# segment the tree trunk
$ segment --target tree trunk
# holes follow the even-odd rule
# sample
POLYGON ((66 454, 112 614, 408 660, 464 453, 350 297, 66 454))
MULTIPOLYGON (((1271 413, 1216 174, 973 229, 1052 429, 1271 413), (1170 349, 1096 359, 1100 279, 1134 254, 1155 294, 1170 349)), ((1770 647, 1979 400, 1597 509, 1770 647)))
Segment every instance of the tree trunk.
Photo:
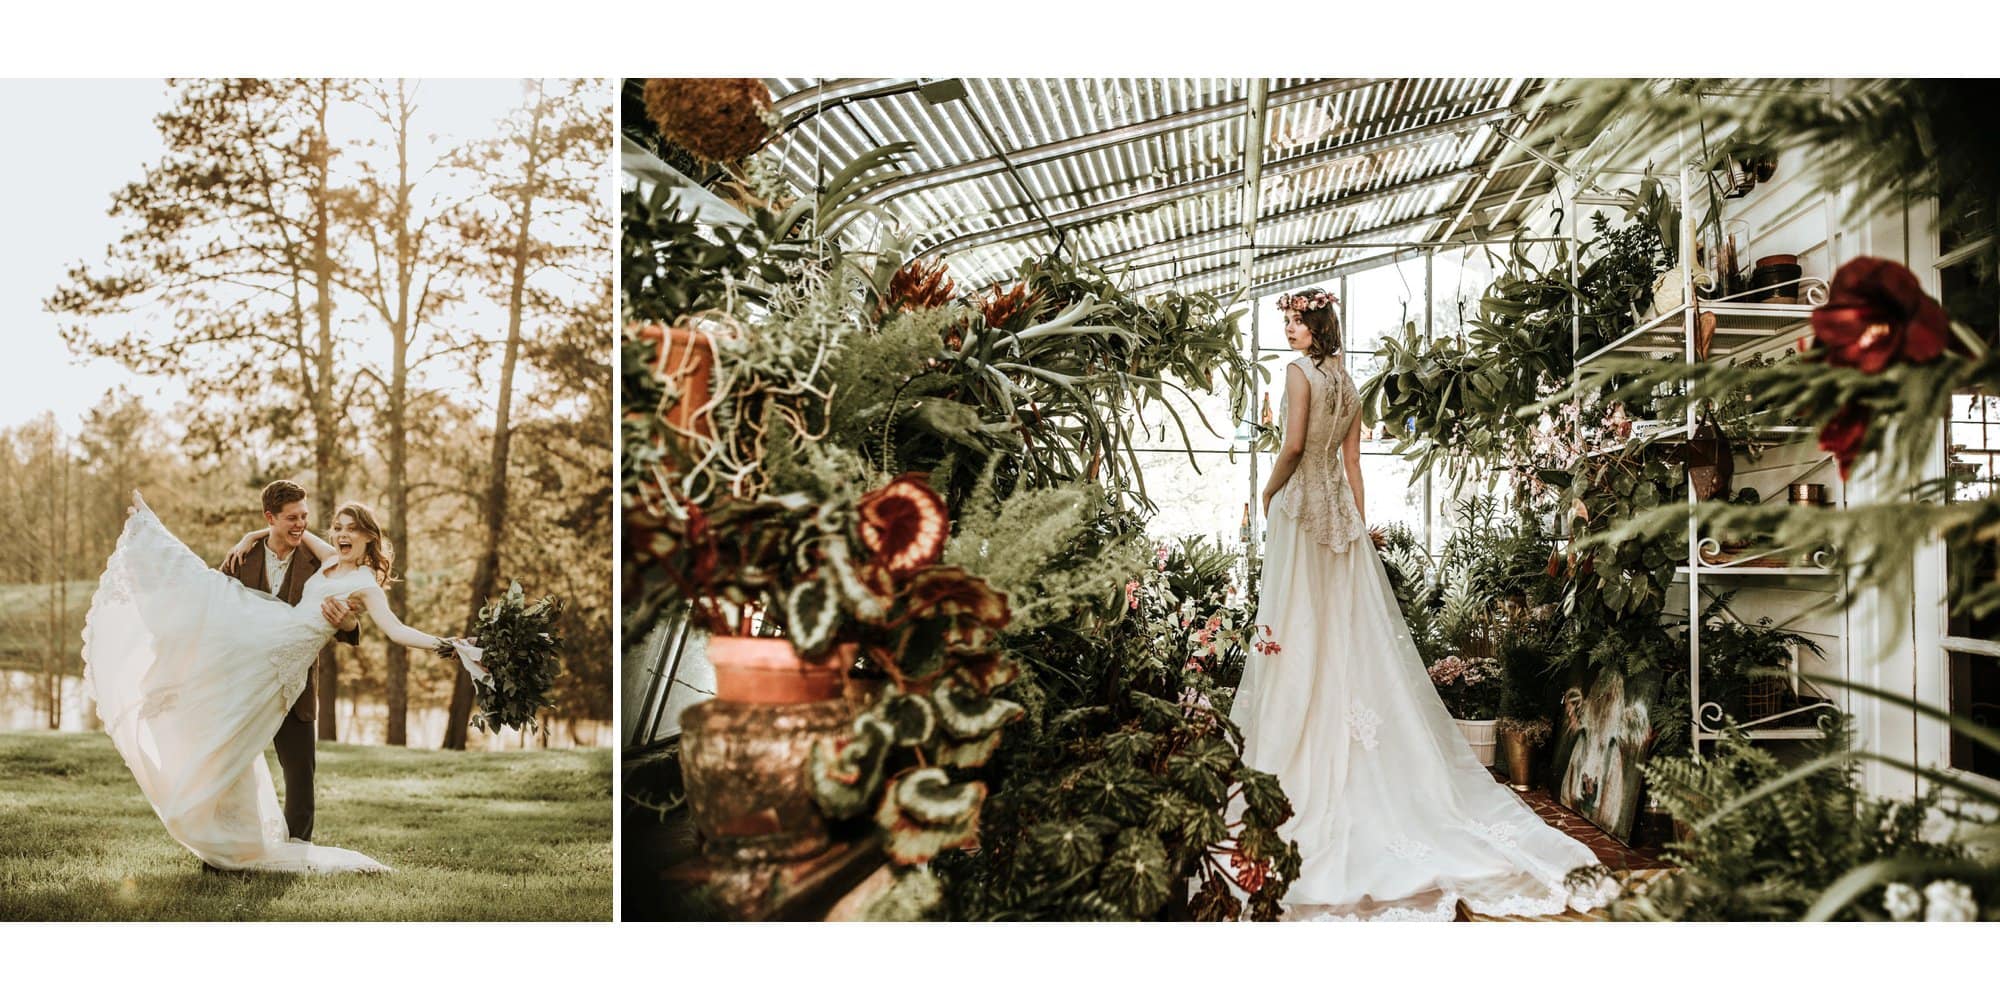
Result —
MULTIPOLYGON (((389 590, 389 605, 399 620, 409 621, 408 581, 411 567, 408 529, 407 430, 408 356, 411 332, 410 297, 415 265, 410 229, 411 214, 408 145, 409 104, 407 98, 407 81, 398 81, 398 95, 402 97, 396 133, 398 172, 393 217, 395 225, 396 300, 390 322, 392 338, 392 366, 388 404, 389 442, 388 494, 389 516, 388 533, 406 584, 389 590)), ((390 642, 386 655, 387 744, 397 746, 407 745, 409 648, 390 642)))
POLYGON ((44 667, 39 700, 48 728, 55 729, 59 725, 55 705, 60 687, 61 659, 59 651, 61 606, 58 596, 60 538, 58 526, 59 480, 57 445, 60 432, 51 421, 47 442, 47 460, 45 489, 48 510, 46 523, 47 545, 41 563, 46 574, 47 631, 43 657, 44 667))
POLYGON ((58 622, 56 668, 51 685, 48 723, 51 730, 61 730, 63 709, 63 686, 66 675, 68 642, 75 630, 71 628, 67 598, 71 550, 68 543, 71 506, 70 470, 72 465, 66 445, 60 454, 60 513, 57 530, 57 548, 59 555, 56 566, 58 622))
MULTIPOLYGON (((508 292, 508 336, 502 364, 491 457, 484 505, 485 531, 472 582, 465 634, 473 634, 481 606, 495 589, 499 574, 499 559, 507 505, 507 474, 511 429, 511 394, 514 375, 521 349, 525 286, 530 252, 535 195, 539 181, 540 130, 543 107, 538 104, 528 131, 524 179, 519 188, 519 202, 508 292)), ((471 679, 462 669, 455 674, 444 745, 446 749, 465 749, 474 694, 471 679)))
MULTIPOLYGON (((314 506, 322 518, 330 518, 337 501, 335 478, 337 428, 333 411, 332 365, 334 349, 332 326, 333 265, 330 248, 330 174, 331 144, 327 131, 328 83, 320 80, 311 158, 314 173, 313 222, 310 264, 316 297, 315 312, 317 331, 312 408, 314 416, 314 506)), ((337 740, 338 659, 329 645, 319 655, 318 739, 329 741, 337 740)))

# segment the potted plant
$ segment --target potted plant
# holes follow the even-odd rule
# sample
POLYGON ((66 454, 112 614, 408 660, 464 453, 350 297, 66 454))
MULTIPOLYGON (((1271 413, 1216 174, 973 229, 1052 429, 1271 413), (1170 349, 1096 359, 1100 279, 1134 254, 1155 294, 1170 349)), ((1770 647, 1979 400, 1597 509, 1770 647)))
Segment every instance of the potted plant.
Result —
POLYGON ((1482 765, 1491 767, 1495 761, 1496 732, 1499 691, 1497 661, 1489 657, 1465 657, 1450 655, 1437 660, 1429 669, 1429 677, 1482 765))
POLYGON ((1506 764, 1510 787, 1517 791, 1527 791, 1532 785, 1533 747, 1541 745, 1549 738, 1553 729, 1547 719, 1520 719, 1504 716, 1497 721, 1497 732, 1506 764))

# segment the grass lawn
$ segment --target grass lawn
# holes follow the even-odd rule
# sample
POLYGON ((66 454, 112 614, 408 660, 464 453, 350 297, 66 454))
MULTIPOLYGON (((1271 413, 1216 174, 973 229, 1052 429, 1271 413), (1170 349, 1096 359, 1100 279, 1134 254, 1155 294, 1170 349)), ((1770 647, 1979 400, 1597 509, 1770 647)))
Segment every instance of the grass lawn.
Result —
POLYGON ((611 753, 610 749, 473 752, 319 744, 315 836, 321 843, 363 851, 397 870, 383 875, 306 876, 204 873, 197 859, 165 833, 110 741, 100 733, 0 733, 0 920, 610 920, 612 906, 611 753))

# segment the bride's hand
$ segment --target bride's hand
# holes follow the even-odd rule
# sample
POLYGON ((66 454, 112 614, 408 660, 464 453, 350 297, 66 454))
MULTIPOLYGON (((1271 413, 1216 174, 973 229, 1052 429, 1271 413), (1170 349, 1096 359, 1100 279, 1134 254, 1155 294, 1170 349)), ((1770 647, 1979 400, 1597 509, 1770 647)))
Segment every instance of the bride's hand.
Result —
POLYGON ((234 573, 238 566, 254 545, 259 536, 255 533, 251 533, 243 538, 225 557, 220 566, 221 571, 225 573, 234 573))

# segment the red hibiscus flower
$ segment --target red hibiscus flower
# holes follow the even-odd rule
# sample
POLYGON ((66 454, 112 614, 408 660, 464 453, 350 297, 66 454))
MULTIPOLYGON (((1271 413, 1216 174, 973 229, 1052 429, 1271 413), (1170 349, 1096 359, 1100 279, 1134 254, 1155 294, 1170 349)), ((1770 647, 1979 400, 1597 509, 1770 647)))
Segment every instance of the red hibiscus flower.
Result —
POLYGON ((899 579, 936 562, 942 555, 950 530, 949 514, 942 498, 928 485, 927 476, 921 473, 904 473, 881 488, 862 496, 858 506, 861 540, 878 561, 899 579))
POLYGON ((1847 404, 1820 429, 1819 448, 1835 455, 1842 480, 1846 480, 1867 436, 1870 413, 1866 407, 1858 404, 1847 404))
POLYGON ((1815 343, 1828 349, 1830 362, 1876 375, 1895 359, 1927 364, 1939 357, 1951 341, 1948 316, 1937 301, 1924 292, 1916 276, 1903 265, 1881 258, 1857 257, 1841 267, 1831 283, 1828 303, 1811 314, 1815 343))

